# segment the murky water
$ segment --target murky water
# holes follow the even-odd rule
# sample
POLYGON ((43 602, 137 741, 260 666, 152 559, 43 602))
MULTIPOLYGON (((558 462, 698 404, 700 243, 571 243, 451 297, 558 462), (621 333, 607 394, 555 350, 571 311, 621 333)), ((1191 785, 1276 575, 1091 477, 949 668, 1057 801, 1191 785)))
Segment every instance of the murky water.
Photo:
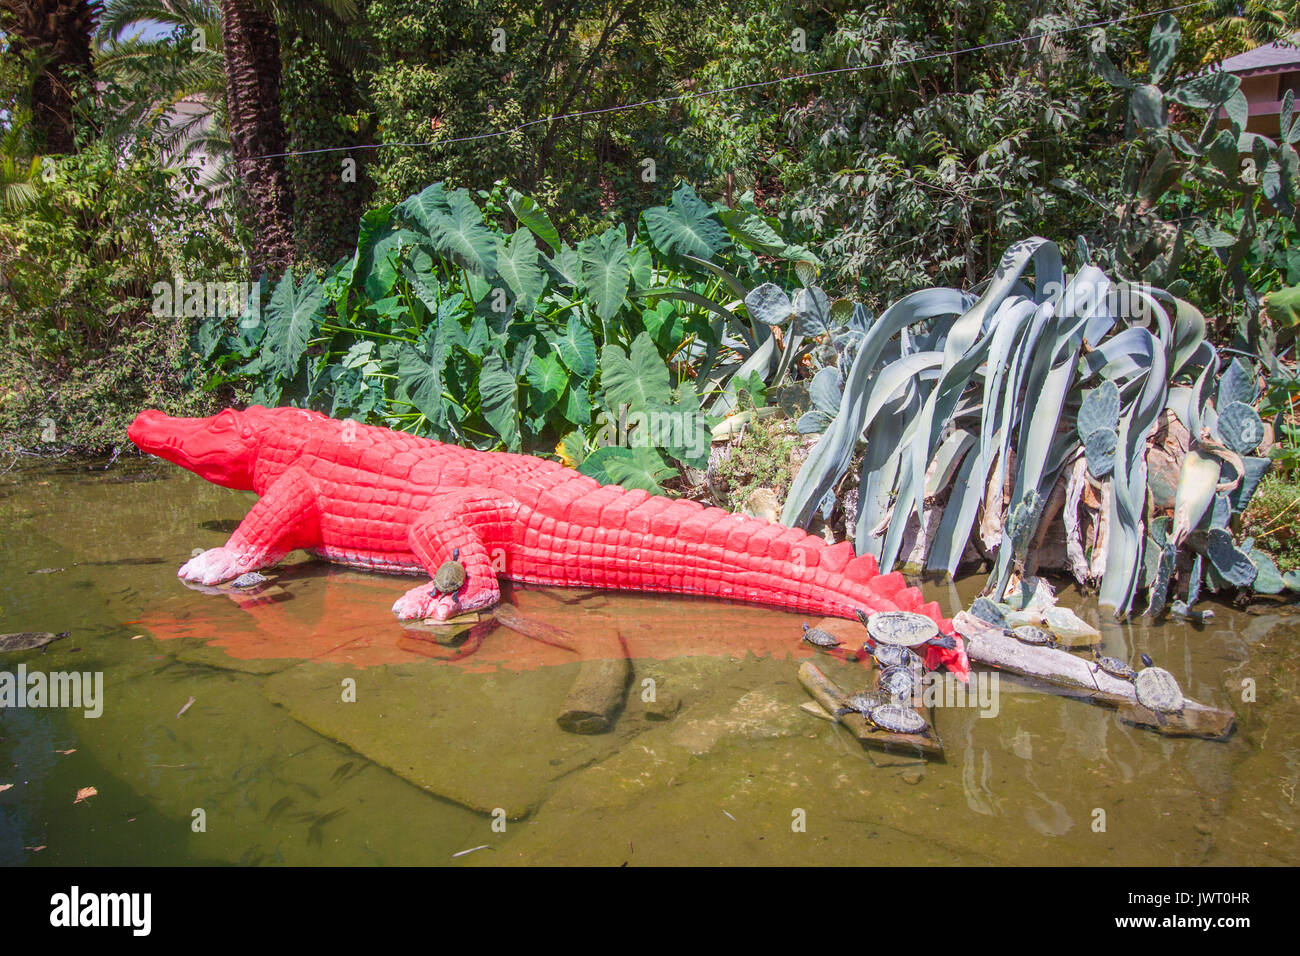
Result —
MULTIPOLYGON (((800 646, 799 615, 705 601, 581 591, 514 589, 506 597, 542 640, 505 627, 481 628, 457 648, 440 645, 427 630, 402 627, 387 610, 412 579, 343 571, 296 556, 257 594, 192 591, 174 576, 193 548, 220 545, 253 501, 165 465, 132 460, 110 468, 46 464, 0 475, 0 632, 72 630, 45 650, 3 655, 0 671, 103 673, 102 715, 33 707, 0 709, 0 864, 530 864, 931 864, 1295 864, 1300 858, 1296 788, 1300 782, 1299 621, 1290 608, 1218 609, 1214 623, 1199 629, 1176 623, 1117 625, 1076 594, 1064 598, 1105 631, 1107 652, 1133 659, 1144 649, 1176 675, 1188 696, 1236 711, 1238 729, 1226 743, 1168 738, 1124 724, 1114 712, 1000 676, 996 717, 972 707, 937 707, 933 720, 946 752, 942 762, 865 750, 844 731, 798 709, 809 698, 796 680, 797 663, 812 657, 843 686, 857 690, 868 671, 800 646), (585 662, 624 655, 633 661, 627 703, 612 732, 588 737, 565 733, 556 724, 585 662)), ((981 582, 926 588, 952 614, 981 582)))

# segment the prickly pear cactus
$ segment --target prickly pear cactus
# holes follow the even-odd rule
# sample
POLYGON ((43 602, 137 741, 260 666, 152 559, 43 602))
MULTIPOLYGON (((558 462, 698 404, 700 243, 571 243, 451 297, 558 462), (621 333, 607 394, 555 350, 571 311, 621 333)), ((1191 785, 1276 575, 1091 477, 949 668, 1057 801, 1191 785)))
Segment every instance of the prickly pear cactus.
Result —
POLYGON ((1118 426, 1120 407, 1120 393, 1114 382, 1107 381, 1085 394, 1077 419, 1077 431, 1083 443, 1089 471, 1097 478, 1105 477, 1113 471, 1115 453, 1118 442, 1118 426))
POLYGON ((1263 440, 1265 432, 1263 423, 1255 409, 1243 402, 1235 401, 1229 403, 1219 411, 1218 428, 1224 443, 1239 455, 1246 455, 1256 450, 1263 440))
POLYGON ((1217 528, 1209 530, 1206 540, 1205 556, 1209 562, 1212 579, 1224 586, 1244 588, 1252 585, 1258 573, 1255 565, 1247 554, 1236 546, 1228 530, 1217 528))

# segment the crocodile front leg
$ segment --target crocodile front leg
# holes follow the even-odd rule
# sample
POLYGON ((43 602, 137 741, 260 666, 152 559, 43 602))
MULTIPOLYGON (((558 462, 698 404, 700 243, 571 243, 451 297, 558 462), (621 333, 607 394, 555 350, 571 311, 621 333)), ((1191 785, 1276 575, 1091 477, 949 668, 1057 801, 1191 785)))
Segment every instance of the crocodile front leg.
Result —
POLYGON ((432 618, 444 620, 465 612, 492 607, 500 601, 500 592, 489 544, 506 540, 514 517, 514 502, 494 492, 473 489, 435 495, 427 508, 413 523, 407 536, 410 549, 432 577, 441 565, 458 551, 457 559, 465 568, 466 582, 456 594, 440 595, 432 583, 410 590, 394 603, 392 610, 402 620, 432 618))
POLYGON ((207 550, 193 558, 179 569, 178 577, 190 582, 211 585, 235 578, 246 572, 272 566, 296 548, 310 543, 310 531, 316 520, 316 491, 308 475, 301 468, 291 468, 278 478, 252 508, 224 546, 207 550))

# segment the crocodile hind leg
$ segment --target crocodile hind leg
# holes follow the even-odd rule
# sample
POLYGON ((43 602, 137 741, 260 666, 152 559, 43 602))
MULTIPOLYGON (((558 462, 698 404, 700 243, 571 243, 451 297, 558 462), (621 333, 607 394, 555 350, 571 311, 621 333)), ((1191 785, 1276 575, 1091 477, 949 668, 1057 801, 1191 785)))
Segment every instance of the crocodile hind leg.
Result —
POLYGON ((466 582, 456 594, 439 594, 432 583, 409 590, 394 603, 392 610, 402 620, 430 618, 445 620, 462 613, 492 607, 500 601, 500 591, 489 543, 504 540, 513 510, 509 501, 489 492, 465 491, 437 495, 408 531, 408 543, 411 550, 432 577, 444 561, 451 560, 454 552, 466 571, 466 582))
POLYGON ((246 572, 272 566, 296 548, 310 543, 316 518, 316 491, 309 477, 300 469, 290 468, 273 483, 247 514, 225 545, 207 550, 194 557, 179 569, 178 577, 190 582, 211 585, 235 578, 246 572))

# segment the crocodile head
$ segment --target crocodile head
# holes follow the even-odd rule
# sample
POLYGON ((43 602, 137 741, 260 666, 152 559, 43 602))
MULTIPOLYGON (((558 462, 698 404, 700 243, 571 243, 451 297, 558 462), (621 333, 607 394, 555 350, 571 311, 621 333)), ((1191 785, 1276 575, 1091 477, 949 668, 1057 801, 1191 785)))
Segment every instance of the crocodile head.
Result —
POLYGON ((154 409, 139 413, 128 430, 128 436, 144 452, 155 455, 187 469, 216 484, 239 490, 250 490, 261 430, 253 409, 245 412, 226 410, 207 418, 171 417, 154 409))

